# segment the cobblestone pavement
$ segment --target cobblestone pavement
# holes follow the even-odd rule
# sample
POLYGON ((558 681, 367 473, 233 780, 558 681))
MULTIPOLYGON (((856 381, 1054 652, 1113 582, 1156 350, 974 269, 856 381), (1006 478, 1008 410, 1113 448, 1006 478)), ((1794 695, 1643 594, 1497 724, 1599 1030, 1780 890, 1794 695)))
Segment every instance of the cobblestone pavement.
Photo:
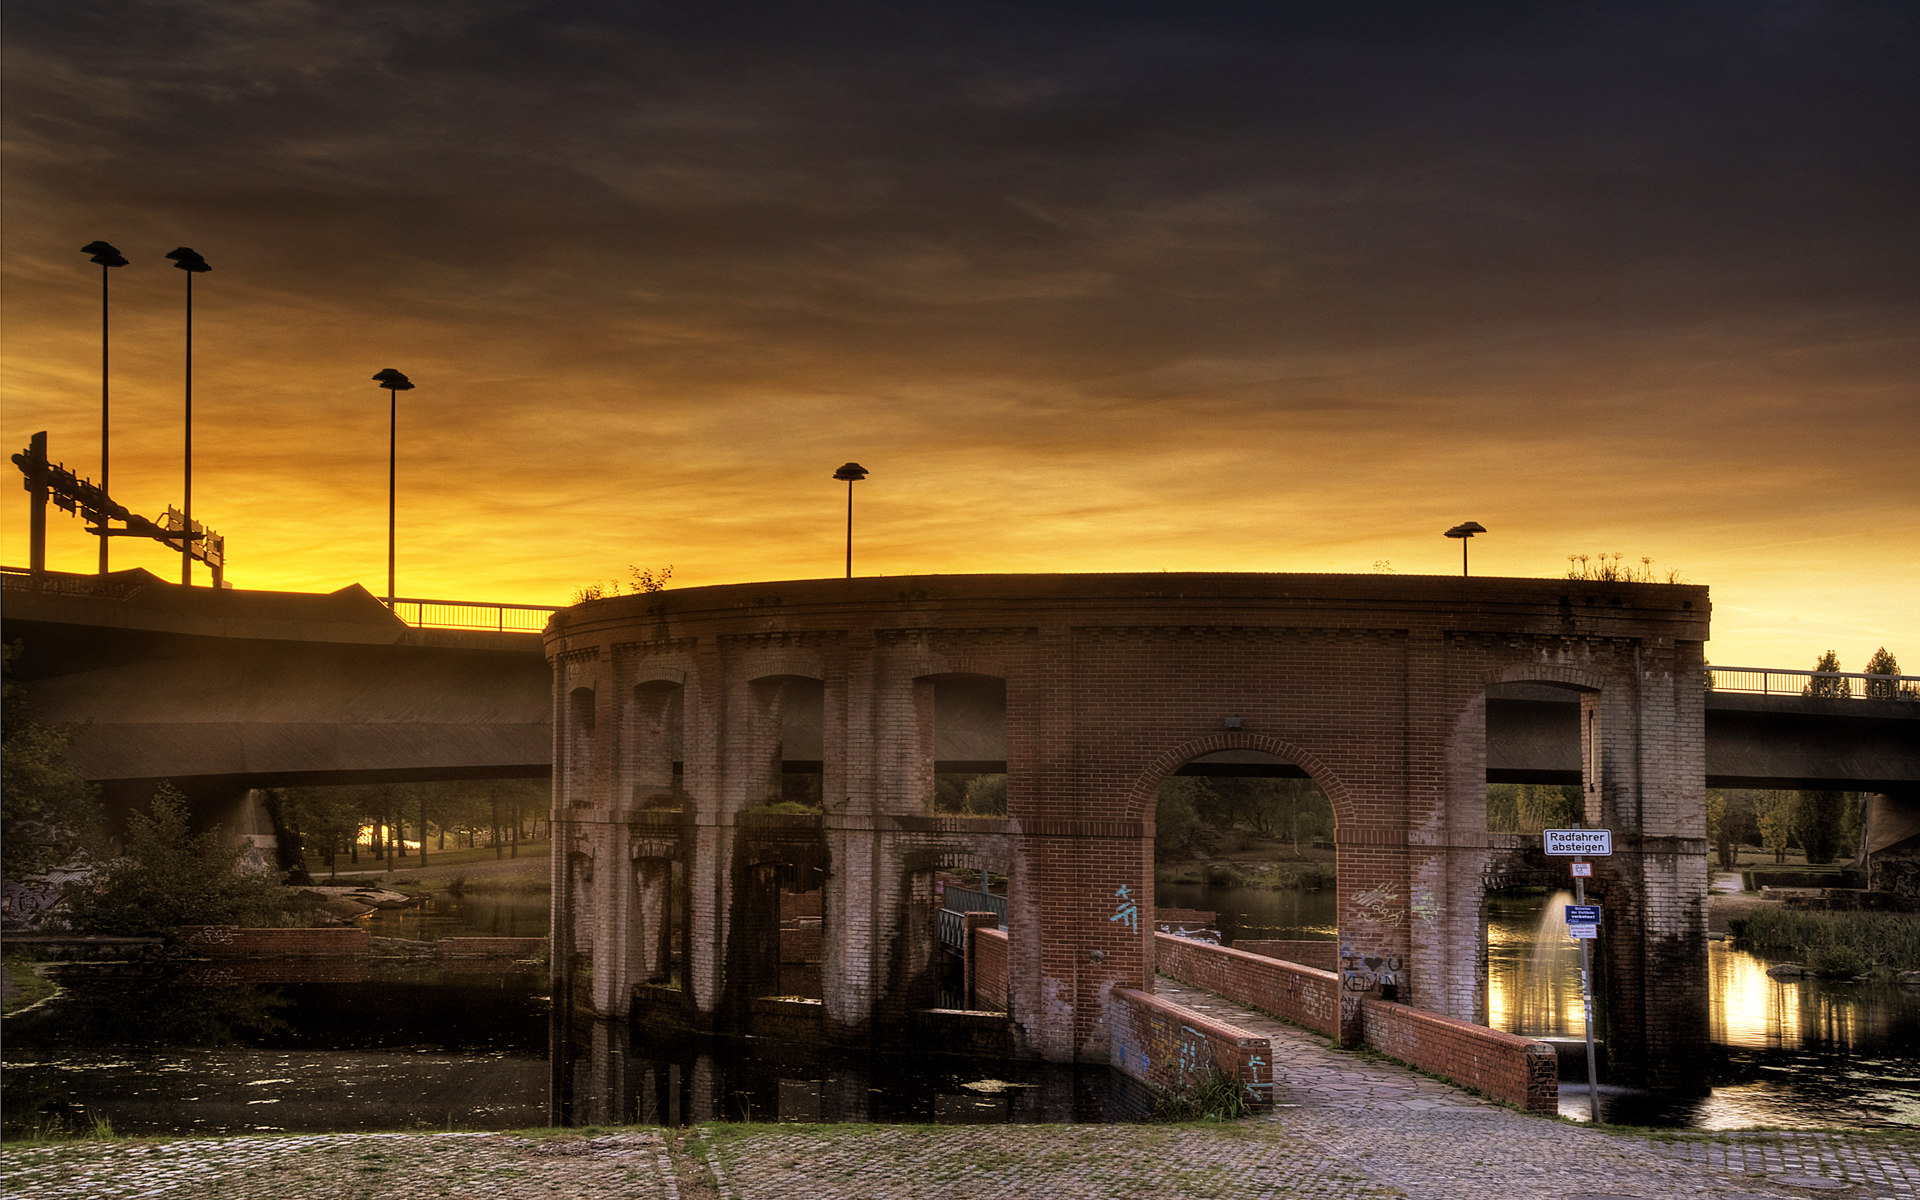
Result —
POLYGON ((244 1137, 151 1143, 91 1142, 0 1152, 0 1196, 8 1200, 175 1197, 191 1200, 364 1200, 446 1196, 486 1200, 599 1200, 995 1200, 1017 1198, 1194 1200, 1287 1197, 1369 1200, 1805 1200, 1920 1200, 1920 1135, 1795 1131, 1663 1136, 1582 1127, 1502 1107, 1384 1061, 1329 1050, 1324 1039, 1163 980, 1158 989, 1274 1040, 1278 1104, 1272 1115, 1224 1126, 716 1126, 675 1133, 637 1129, 609 1135, 399 1134, 244 1137))

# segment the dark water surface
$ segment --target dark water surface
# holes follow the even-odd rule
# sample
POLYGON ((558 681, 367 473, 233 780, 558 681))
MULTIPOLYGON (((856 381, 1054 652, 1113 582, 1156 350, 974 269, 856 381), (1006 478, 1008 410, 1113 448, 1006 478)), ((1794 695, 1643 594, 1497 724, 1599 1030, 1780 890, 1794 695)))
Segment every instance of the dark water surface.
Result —
MULTIPOLYGON (((60 1001, 6 1021, 0 1095, 9 1136, 54 1119, 81 1126, 104 1114, 121 1133, 522 1128, 550 1124, 557 1106, 580 1121, 686 1122, 713 1119, 981 1122, 1100 1121, 1136 1116, 1145 1102, 1135 1087, 1103 1070, 958 1059, 852 1057, 752 1039, 627 1042, 618 1026, 586 1027, 554 1038, 544 970, 377 968, 348 979, 317 978, 312 967, 248 981, 233 969, 132 977, 97 968, 66 968, 60 1001)), ((1713 1092, 1681 1101, 1601 1087, 1608 1120, 1708 1129, 1754 1125, 1920 1127, 1920 994, 1897 986, 1769 979, 1762 961, 1716 942, 1711 948, 1713 1092)), ((1582 1034, 1576 948, 1558 927, 1553 896, 1496 899, 1489 928, 1489 989, 1494 1025, 1532 1036, 1575 1039, 1582 1034)), ((1217 911, 1228 938, 1333 937, 1334 893, 1163 887, 1160 904, 1217 911)), ((546 896, 481 898, 381 916, 375 933, 428 939, 454 934, 534 935, 545 932, 546 896)), ((1584 1059, 1563 1057, 1563 1112, 1585 1117, 1584 1059)))

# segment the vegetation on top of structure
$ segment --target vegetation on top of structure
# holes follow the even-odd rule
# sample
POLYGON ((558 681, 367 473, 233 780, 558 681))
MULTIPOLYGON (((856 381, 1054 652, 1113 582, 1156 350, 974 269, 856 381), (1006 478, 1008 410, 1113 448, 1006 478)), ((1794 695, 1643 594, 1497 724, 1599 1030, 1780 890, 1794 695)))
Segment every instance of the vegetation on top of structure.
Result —
MULTIPOLYGON (((664 591, 673 571, 672 564, 650 568, 629 565, 629 581, 626 587, 628 594, 649 594, 664 591)), ((574 591, 573 604, 622 595, 622 584, 616 579, 603 584, 595 583, 584 585, 574 591)))
POLYGON ((1591 556, 1584 554, 1567 554, 1568 568, 1565 578, 1586 581, 1678 584, 1685 581, 1678 568, 1667 569, 1663 579, 1656 579, 1652 566, 1653 558, 1642 556, 1637 565, 1623 562, 1623 556, 1619 551, 1591 556))

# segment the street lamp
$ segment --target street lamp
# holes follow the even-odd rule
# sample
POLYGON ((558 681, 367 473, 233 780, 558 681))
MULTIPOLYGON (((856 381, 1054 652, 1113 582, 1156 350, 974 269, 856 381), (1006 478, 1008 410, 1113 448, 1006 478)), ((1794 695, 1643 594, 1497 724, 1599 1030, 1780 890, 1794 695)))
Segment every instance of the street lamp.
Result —
POLYGON ((1472 538, 1475 534, 1488 532, 1485 528, 1477 522, 1469 521, 1456 526, 1444 532, 1446 537, 1462 540, 1463 568, 1463 578, 1468 574, 1467 551, 1467 541, 1472 538))
POLYGON ((853 483, 868 476, 868 471, 857 463, 849 461, 837 469, 833 476, 837 480, 845 480, 848 486, 847 532, 846 555, 846 578, 851 579, 851 551, 853 500, 853 483))
MULTIPOLYGON (((109 377, 108 268, 124 267, 128 262, 115 247, 103 241, 94 241, 81 248, 81 252, 91 256, 90 261, 102 265, 102 402, 101 467, 100 490, 103 495, 110 495, 109 410, 109 377)), ((105 520, 103 515, 99 551, 99 573, 104 574, 109 571, 109 538, 104 531, 105 520)))
POLYGON ((190 586, 193 555, 193 525, 191 504, 192 440, 192 281, 195 274, 209 272, 211 268, 201 255, 189 248, 179 247, 164 256, 187 274, 186 305, 184 488, 183 503, 182 554, 182 586, 190 586))
POLYGON ((414 386, 405 374, 393 368, 386 368, 372 378, 390 392, 390 456, 389 497, 389 580, 387 592, 387 602, 390 610, 394 608, 396 592, 395 583, 395 536, 397 441, 397 391, 412 390, 414 386))

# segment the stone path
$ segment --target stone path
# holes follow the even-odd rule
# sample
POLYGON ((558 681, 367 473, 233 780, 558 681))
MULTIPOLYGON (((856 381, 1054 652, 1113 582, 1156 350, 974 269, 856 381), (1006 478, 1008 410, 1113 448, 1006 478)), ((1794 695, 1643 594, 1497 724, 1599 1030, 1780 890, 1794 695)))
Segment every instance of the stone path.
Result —
POLYGON ((1920 1200, 1920 1134, 1797 1131, 1661 1136, 1588 1128, 1511 1110, 1384 1061, 1330 1050, 1325 1039, 1162 979, 1158 989, 1274 1040, 1277 1108, 1268 1116, 1225 1126, 712 1126, 689 1131, 628 1130, 591 1135, 419 1134, 275 1136, 0 1149, 0 1198, 67 1200, 173 1197, 189 1200, 395 1200, 447 1196, 486 1200, 1002 1200, 1008 1198, 1219 1200, 1296 1197, 1353 1200, 1806 1200, 1920 1200))

